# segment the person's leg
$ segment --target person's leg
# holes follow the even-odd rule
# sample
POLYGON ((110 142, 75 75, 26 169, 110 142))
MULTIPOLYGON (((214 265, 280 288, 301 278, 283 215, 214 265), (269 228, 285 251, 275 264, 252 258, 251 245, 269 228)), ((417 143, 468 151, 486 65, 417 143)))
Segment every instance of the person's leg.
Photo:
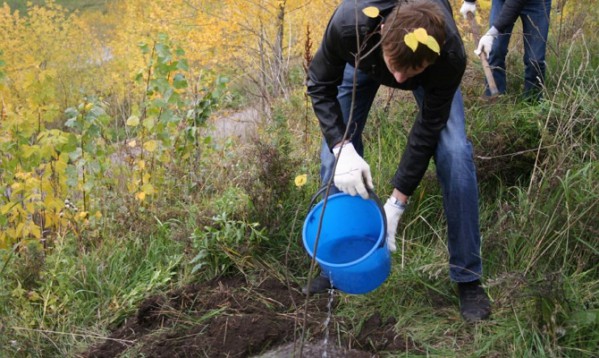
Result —
MULTIPOLYGON (((476 321, 486 319, 490 316, 491 310, 489 298, 481 285, 480 279, 482 275, 482 260, 480 252, 481 242, 479 227, 478 194, 478 187, 475 167, 473 159, 472 146, 466 135, 463 100, 459 89, 454 96, 449 119, 446 126, 441 133, 434 157, 439 181, 442 188, 443 202, 448 228, 448 243, 450 270, 450 279, 458 284, 461 314, 466 321, 476 321)), ((421 88, 413 92, 419 106, 422 102, 423 93, 421 88)))
MULTIPOLYGON (((499 93, 505 93, 507 85, 506 66, 506 59, 508 51, 509 42, 511 37, 512 27, 505 32, 505 33, 498 36, 493 43, 492 49, 488 57, 488 62, 493 74, 494 79, 499 93)), ((492 0, 490 16, 491 25, 500 14, 505 0, 492 0)), ((491 94, 487 83, 485 93, 488 97, 491 94)))
MULTIPOLYGON (((449 119, 446 126, 441 133, 438 145, 434 156, 437 174, 442 190, 443 202, 448 228, 448 246, 450 258, 450 278, 456 282, 470 282, 479 279, 482 273, 482 262, 480 253, 481 242, 479 228, 478 193, 478 186, 471 144, 466 136, 463 102, 459 89, 454 96, 449 119)), ((421 104, 422 92, 420 88, 413 92, 417 100, 421 104)))
MULTIPOLYGON (((362 134, 367 118, 370 109, 380 85, 379 83, 371 79, 364 73, 358 70, 356 73, 357 77, 357 81, 353 117, 351 121, 351 126, 348 135, 358 153, 363 156, 364 152, 364 148, 362 140, 362 134)), ((344 77, 342 83, 338 88, 338 94, 337 98, 340 104, 344 121, 347 125, 349 121, 352 98, 354 75, 355 70, 353 66, 347 65, 344 72, 344 77)), ((324 138, 321 147, 321 181, 322 185, 326 185, 334 173, 335 157, 328 147, 324 138)), ((331 283, 325 272, 321 271, 320 275, 314 278, 310 285, 309 289, 307 285, 302 289, 305 294, 313 294, 326 292, 331 287, 331 283)), ((337 193, 340 191, 332 184, 328 195, 337 193)))
POLYGON ((524 91, 525 97, 534 100, 539 99, 544 85, 546 67, 545 58, 550 19, 551 0, 534 0, 528 2, 524 7, 521 14, 521 18, 523 25, 524 53, 525 76, 524 91))
MULTIPOLYGON (((357 73, 357 82, 354 109, 351 127, 348 134, 357 152, 363 157, 364 149, 362 139, 362 134, 367 118, 370 109, 375 97, 380 84, 370 78, 364 73, 358 70, 357 73)), ((340 104, 345 124, 348 124, 352 99, 353 85, 354 67, 348 64, 345 69, 344 76, 342 83, 338 88, 338 100, 340 104)), ((326 185, 333 173, 335 158, 323 138, 321 150, 321 168, 320 172, 322 185, 326 185)), ((333 194, 340 191, 332 184, 329 194, 333 194)))

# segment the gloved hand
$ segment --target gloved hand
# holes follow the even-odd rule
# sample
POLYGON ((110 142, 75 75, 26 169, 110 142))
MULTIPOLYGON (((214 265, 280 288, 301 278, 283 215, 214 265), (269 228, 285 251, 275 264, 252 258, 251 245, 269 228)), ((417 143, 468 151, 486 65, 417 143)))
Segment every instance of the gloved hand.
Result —
POLYGON ((354 196, 358 193, 363 199, 368 199, 368 192, 364 182, 370 189, 374 189, 369 165, 356 151, 351 142, 333 149, 334 156, 339 157, 334 176, 334 184, 341 191, 354 196))
POLYGON ((498 31, 495 27, 491 27, 487 32, 480 40, 477 48, 474 52, 478 57, 483 52, 488 56, 490 53, 492 49, 494 39, 498 36, 499 32, 498 31))
POLYGON ((460 13, 462 14, 465 19, 467 19, 467 15, 470 11, 474 16, 476 10, 476 6, 474 2, 472 2, 464 1, 460 9, 460 13))
POLYGON ((387 229, 387 234, 386 238, 388 247, 391 252, 396 252, 396 241, 395 236, 399 221, 402 215, 405 210, 405 204, 397 204, 396 200, 391 195, 387 200, 384 206, 384 210, 386 215, 387 229))

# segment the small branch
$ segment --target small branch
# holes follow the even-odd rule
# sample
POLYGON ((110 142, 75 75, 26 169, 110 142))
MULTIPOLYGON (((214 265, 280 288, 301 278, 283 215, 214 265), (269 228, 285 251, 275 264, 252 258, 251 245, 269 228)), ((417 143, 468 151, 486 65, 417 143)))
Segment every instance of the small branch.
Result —
POLYGON ((95 334, 84 334, 64 332, 47 330, 37 329, 32 329, 21 327, 12 327, 13 329, 26 331, 42 333, 46 334, 46 333, 62 335, 66 335, 82 337, 86 338, 87 337, 112 341, 124 344, 128 344, 133 345, 136 341, 129 340, 112 338, 99 335, 95 334))
MULTIPOLYGON (((524 150, 512 153, 504 154, 496 156, 480 156, 476 155, 475 157, 478 159, 485 160, 489 160, 507 157, 511 157, 528 153, 533 152, 537 152, 538 150, 542 150, 550 148, 557 146, 557 144, 552 144, 554 145, 545 146, 540 148, 536 148, 524 150)), ((579 146, 578 144, 574 144, 575 147, 579 146)))

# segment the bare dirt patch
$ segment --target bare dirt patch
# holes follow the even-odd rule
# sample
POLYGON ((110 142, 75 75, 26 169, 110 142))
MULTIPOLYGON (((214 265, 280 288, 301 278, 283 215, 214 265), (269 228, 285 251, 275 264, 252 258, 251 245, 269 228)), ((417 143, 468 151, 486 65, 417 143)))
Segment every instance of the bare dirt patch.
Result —
MULTIPOLYGON (((254 284, 248 282, 242 277, 228 277, 213 280, 207 283, 195 284, 164 294, 149 297, 139 305, 136 315, 125 320, 122 325, 113 331, 107 339, 90 348, 82 357, 93 358, 126 356, 163 357, 279 357, 297 356, 301 345, 302 357, 321 357, 324 352, 323 342, 325 330, 324 323, 327 316, 328 295, 313 296, 308 302, 307 310, 308 314, 304 315, 305 298, 297 288, 291 288, 276 279, 270 278, 254 284)), ((364 321, 359 333, 354 335, 345 333, 341 336, 341 341, 336 341, 339 336, 338 332, 331 332, 327 352, 328 357, 376 357, 380 352, 417 350, 410 341, 406 346, 406 337, 399 337, 395 331, 393 320, 384 321, 376 314, 364 321)), ((329 327, 342 326, 345 332, 351 332, 354 328, 351 324, 338 320, 334 315, 329 327)))

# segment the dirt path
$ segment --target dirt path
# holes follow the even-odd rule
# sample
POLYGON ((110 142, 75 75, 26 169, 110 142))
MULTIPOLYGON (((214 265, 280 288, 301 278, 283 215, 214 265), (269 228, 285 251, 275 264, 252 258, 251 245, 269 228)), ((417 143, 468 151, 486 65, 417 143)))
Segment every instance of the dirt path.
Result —
POLYGON ((230 138, 241 139, 246 139, 256 133, 261 120, 259 112, 253 108, 247 108, 240 111, 220 115, 210 119, 208 122, 207 134, 218 140, 230 138))

